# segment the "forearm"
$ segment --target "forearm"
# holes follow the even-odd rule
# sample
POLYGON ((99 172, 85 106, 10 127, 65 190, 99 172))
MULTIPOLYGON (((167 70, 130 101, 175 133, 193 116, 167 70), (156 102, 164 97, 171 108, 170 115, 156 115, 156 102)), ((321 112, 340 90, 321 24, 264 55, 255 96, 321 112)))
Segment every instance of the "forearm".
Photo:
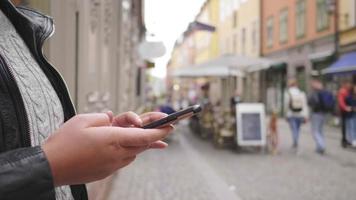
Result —
POLYGON ((9 199, 13 200, 22 199, 35 199, 39 200, 46 199, 55 199, 54 188, 50 168, 47 160, 41 148, 39 147, 30 147, 26 148, 18 149, 0 154, 0 195, 1 199, 9 199))

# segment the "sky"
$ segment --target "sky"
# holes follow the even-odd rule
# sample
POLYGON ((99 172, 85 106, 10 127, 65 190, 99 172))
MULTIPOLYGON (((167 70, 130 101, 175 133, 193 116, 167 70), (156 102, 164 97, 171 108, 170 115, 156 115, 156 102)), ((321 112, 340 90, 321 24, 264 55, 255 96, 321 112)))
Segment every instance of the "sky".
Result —
POLYGON ((198 13, 201 7, 205 0, 145 0, 145 23, 148 34, 155 34, 154 40, 163 42, 167 50, 165 56, 155 59, 155 68, 151 69, 151 74, 156 77, 164 78, 166 74, 166 66, 170 58, 173 47, 175 42, 181 35, 186 29, 189 23, 193 21, 195 17, 198 13))

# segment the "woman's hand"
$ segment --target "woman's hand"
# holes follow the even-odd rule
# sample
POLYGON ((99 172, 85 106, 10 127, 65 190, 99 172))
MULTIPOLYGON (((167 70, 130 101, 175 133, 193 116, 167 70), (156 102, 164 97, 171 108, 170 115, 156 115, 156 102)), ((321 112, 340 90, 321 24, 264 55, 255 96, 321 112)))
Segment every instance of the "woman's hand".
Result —
MULTIPOLYGON (((167 146, 159 141, 174 129, 170 126, 159 129, 144 129, 132 127, 141 124, 140 119, 134 123, 131 123, 133 114, 115 117, 110 116, 110 114, 80 114, 67 121, 50 137, 46 141, 42 146, 50 165, 52 172, 55 186, 78 184, 86 183, 104 178, 108 176, 118 169, 127 165, 135 159, 136 155, 149 148, 161 148, 167 146), (116 126, 121 125, 121 127, 116 126)), ((145 114, 140 117, 142 123, 156 119, 159 114, 145 114)))

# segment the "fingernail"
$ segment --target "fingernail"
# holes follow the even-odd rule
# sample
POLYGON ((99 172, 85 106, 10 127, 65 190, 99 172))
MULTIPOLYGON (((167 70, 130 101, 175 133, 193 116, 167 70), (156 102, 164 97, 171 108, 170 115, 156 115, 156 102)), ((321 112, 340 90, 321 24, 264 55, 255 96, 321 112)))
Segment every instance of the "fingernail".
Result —
POLYGON ((136 120, 138 124, 138 125, 142 126, 143 122, 141 118, 137 117, 136 120))

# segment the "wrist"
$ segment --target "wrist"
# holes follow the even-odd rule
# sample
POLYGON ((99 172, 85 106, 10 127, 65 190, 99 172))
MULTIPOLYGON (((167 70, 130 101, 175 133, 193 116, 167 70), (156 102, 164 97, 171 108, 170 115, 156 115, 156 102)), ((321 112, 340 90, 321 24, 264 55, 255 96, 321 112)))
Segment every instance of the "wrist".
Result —
POLYGON ((52 175, 53 183, 53 184, 55 187, 63 185, 62 183, 61 185, 60 175, 60 171, 62 171, 58 169, 58 165, 55 160, 55 155, 54 155, 50 145, 46 143, 41 146, 41 147, 44 153, 49 164, 50 170, 52 175))

